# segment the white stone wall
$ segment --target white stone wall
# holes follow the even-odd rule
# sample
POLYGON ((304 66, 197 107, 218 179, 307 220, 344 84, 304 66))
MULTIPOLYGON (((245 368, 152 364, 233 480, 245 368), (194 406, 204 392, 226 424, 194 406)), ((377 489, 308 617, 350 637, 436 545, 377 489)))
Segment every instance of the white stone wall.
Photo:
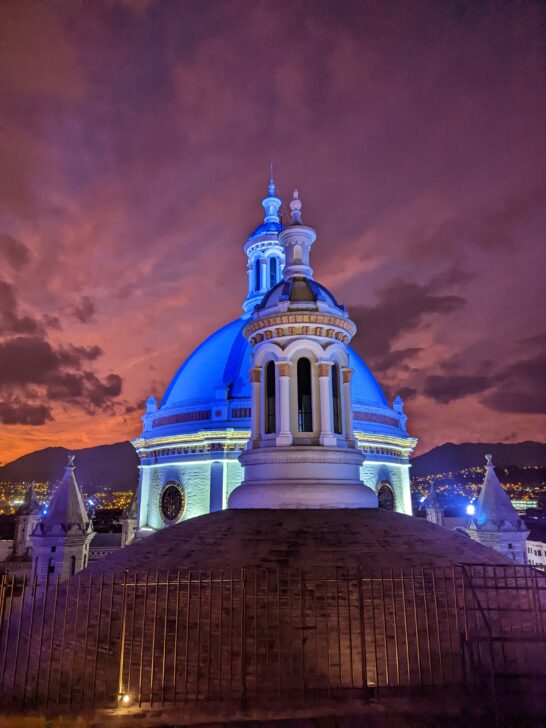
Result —
POLYGON ((381 463, 368 460, 363 463, 360 469, 361 480, 368 486, 373 488, 376 492, 382 482, 390 483, 394 492, 395 500, 395 511, 412 516, 411 497, 409 475, 409 466, 400 466, 396 464, 381 463))

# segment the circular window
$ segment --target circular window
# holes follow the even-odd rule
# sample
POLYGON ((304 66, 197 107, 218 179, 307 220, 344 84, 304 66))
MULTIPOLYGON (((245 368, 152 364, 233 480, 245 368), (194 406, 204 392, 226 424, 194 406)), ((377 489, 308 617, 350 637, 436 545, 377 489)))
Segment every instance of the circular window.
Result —
POLYGON ((377 492, 378 502, 378 508, 386 510, 393 511, 395 507, 395 500, 393 491, 389 483, 382 483, 379 488, 377 492))
POLYGON ((177 484, 171 483, 166 485, 162 492, 160 502, 161 512, 164 519, 169 522, 172 523, 179 519, 184 511, 185 505, 185 495, 183 489, 177 484))

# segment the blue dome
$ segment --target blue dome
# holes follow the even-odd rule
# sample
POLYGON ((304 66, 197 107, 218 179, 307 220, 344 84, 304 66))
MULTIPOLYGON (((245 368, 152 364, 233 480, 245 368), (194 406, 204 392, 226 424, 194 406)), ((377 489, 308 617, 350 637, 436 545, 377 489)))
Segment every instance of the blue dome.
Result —
MULTIPOLYGON (((249 317, 241 317, 224 326, 206 339, 188 358, 176 373, 163 398, 161 408, 188 407, 205 404, 209 404, 218 399, 218 389, 227 388, 229 398, 251 400, 251 389, 249 379, 251 348, 241 332, 249 317)), ((374 407, 388 407, 387 401, 379 385, 370 370, 354 350, 350 349, 350 365, 354 371, 352 382, 353 401, 355 405, 368 405, 374 407)))

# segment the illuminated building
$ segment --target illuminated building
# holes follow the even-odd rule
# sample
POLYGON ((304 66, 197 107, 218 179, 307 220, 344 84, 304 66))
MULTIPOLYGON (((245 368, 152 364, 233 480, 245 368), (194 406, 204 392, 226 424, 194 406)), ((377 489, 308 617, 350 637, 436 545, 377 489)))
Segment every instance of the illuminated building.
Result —
MULTIPOLYGON (((243 306, 243 315, 212 334, 185 361, 173 378, 159 406, 153 397, 147 401, 142 434, 133 443, 140 457, 139 508, 138 525, 141 535, 173 523, 227 507, 228 498, 244 477, 239 455, 245 450, 250 436, 252 418, 251 345, 242 332, 254 325, 254 311, 268 293, 275 294, 282 309, 285 284, 285 247, 282 240, 284 228, 279 213, 282 204, 271 179, 267 195, 262 202, 265 212, 264 220, 249 237, 244 247, 247 258, 248 290, 243 306)), ((340 379, 338 392, 344 417, 351 419, 355 445, 365 458, 360 467, 360 480, 376 492, 381 507, 411 515, 409 476, 409 458, 417 442, 408 435, 402 400, 398 397, 389 405, 379 385, 362 359, 347 344, 354 331, 353 325, 341 316, 331 320, 326 311, 331 304, 339 312, 344 310, 326 290, 314 282, 312 269, 307 260, 305 264, 310 294, 316 298, 317 311, 294 326, 285 312, 262 335, 284 341, 296 335, 320 342, 335 340, 347 349, 346 370, 352 369, 351 402, 343 401, 343 384, 340 379)), ((319 397, 319 376, 310 398, 314 401, 319 397)), ((278 419, 275 436, 282 437, 278 419)), ((315 422, 312 427, 317 437, 319 424, 315 422)))

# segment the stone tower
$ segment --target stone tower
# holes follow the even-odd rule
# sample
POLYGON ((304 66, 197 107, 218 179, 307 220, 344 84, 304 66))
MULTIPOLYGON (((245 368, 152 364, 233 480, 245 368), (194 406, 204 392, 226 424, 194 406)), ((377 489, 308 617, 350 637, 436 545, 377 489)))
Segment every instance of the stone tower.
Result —
POLYGON ((444 510, 441 505, 433 483, 430 489, 427 497, 424 502, 424 505, 426 513, 426 520, 437 525, 444 526, 444 510))
POLYGON ((23 504, 16 513, 15 520, 14 549, 13 553, 15 557, 20 558, 28 556, 32 546, 31 536, 36 526, 40 520, 40 506, 38 502, 34 488, 33 482, 27 491, 23 504))
POLYGON ((328 290, 313 279, 313 271, 309 264, 311 247, 316 238, 315 230, 302 224, 301 203, 296 190, 291 205, 291 224, 280 232, 279 240, 284 249, 285 263, 283 279, 266 294, 243 331, 252 348, 252 366, 250 373, 252 392, 252 412, 251 435, 247 448, 239 458, 245 470, 244 481, 230 495, 228 506, 232 508, 377 508, 376 493, 360 480, 360 466, 365 458, 357 448, 353 433, 351 386, 352 370, 349 366, 348 344, 357 329, 345 310, 328 290))
POLYGON ((41 582, 49 577, 54 579, 59 575, 61 581, 65 580, 87 566, 90 543, 95 534, 92 523, 84 505, 83 498, 75 477, 74 455, 70 455, 63 480, 56 491, 46 514, 35 528, 31 538, 33 545, 33 572, 41 582))
POLYGON ((488 454, 486 458, 486 473, 476 507, 475 513, 466 529, 469 536, 480 543, 493 549, 519 564, 526 564, 526 539, 529 532, 524 523, 518 515, 494 471, 494 467, 492 463, 492 455, 488 454))

